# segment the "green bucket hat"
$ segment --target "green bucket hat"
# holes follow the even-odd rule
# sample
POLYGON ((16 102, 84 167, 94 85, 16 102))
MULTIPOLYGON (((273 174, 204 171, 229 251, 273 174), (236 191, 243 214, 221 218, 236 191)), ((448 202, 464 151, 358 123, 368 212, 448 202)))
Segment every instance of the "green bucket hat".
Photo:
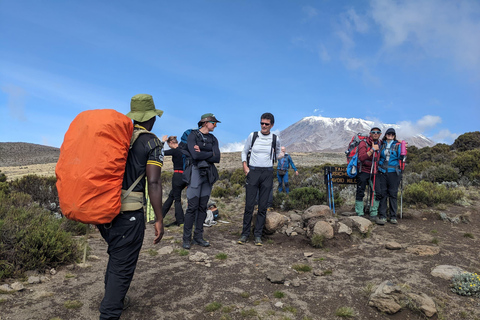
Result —
POLYGON ((203 123, 209 121, 214 121, 220 123, 220 121, 216 119, 215 115, 212 113, 206 113, 201 116, 201 120, 198 123, 198 127, 202 126, 203 123))
POLYGON ((155 108, 154 102, 152 96, 148 94, 137 94, 131 98, 131 104, 130 102, 131 111, 125 115, 129 116, 128 117, 138 122, 145 122, 158 115, 161 118, 163 111, 155 108))

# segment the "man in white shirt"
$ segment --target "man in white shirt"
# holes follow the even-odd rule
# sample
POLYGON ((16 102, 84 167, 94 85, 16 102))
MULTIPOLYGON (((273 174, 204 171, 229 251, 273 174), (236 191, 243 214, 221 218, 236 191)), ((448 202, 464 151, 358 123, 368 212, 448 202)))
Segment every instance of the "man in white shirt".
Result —
POLYGON ((254 231, 255 245, 262 246, 261 236, 265 223, 268 198, 273 186, 273 163, 278 159, 282 158, 281 145, 279 140, 276 135, 270 132, 274 124, 274 116, 270 113, 264 113, 261 117, 261 131, 257 132, 252 132, 247 139, 242 154, 242 159, 243 169, 246 175, 246 201, 244 214, 242 234, 238 242, 240 244, 245 244, 249 237, 252 219, 257 194, 258 192, 258 211, 254 231))

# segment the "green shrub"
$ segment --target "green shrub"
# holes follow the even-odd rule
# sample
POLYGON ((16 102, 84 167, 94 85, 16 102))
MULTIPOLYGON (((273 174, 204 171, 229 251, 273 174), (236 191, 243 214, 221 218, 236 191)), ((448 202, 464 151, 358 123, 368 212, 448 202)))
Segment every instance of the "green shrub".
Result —
POLYGON ((50 210, 55 210, 59 207, 58 194, 56 187, 56 177, 42 177, 35 175, 26 175, 19 179, 17 179, 11 182, 10 187, 11 190, 27 194, 31 196, 34 201, 38 202, 41 206, 46 208, 50 210))
POLYGON ((230 177, 230 183, 233 184, 238 184, 242 186, 245 185, 246 177, 245 172, 244 174, 243 168, 236 168, 232 173, 230 177))
POLYGON ((326 197, 325 192, 322 192, 315 188, 309 187, 305 187, 303 188, 298 188, 291 191, 289 195, 289 200, 290 204, 288 208, 285 208, 285 210, 289 210, 294 208, 301 210, 305 209, 313 205, 321 204, 326 202, 326 197))
POLYGON ((205 311, 209 312, 213 312, 219 310, 222 306, 222 304, 214 301, 214 302, 211 303, 205 306, 205 311))
POLYGON ((460 295, 467 296, 473 296, 480 297, 480 276, 476 273, 472 273, 466 272, 454 276, 452 279, 452 291, 460 295))
POLYGON ((428 206, 441 203, 455 203, 455 201, 461 199, 463 196, 463 192, 459 190, 453 189, 448 189, 443 185, 441 185, 425 181, 420 181, 422 182, 412 184, 405 187, 404 194, 404 202, 411 204, 424 204, 428 206))
POLYGON ((463 151, 472 150, 476 148, 480 148, 480 131, 476 131, 474 132, 468 132, 461 135, 456 139, 452 145, 452 148, 457 150, 458 151, 463 151))
POLYGON ((65 231, 70 233, 73 235, 84 235, 86 234, 89 227, 87 224, 85 224, 65 218, 66 219, 62 219, 61 228, 65 231))
POLYGON ((423 171, 422 174, 425 180, 432 182, 436 182, 440 183, 446 181, 457 181, 459 178, 459 170, 449 165, 441 164, 439 165, 430 167, 423 171))
POLYGON ((296 264, 292 266, 292 270, 293 269, 299 272, 308 272, 312 270, 312 269, 309 265, 303 264, 296 264))
POLYGON ((78 247, 71 234, 60 227, 64 220, 56 218, 48 211, 33 203, 31 196, 17 192, 13 192, 7 195, 0 192, 0 259, 3 272, 0 273, 0 278, 22 275, 26 270, 42 270, 73 262, 78 256, 78 247))
POLYGON ((480 149, 473 150, 469 150, 464 152, 459 153, 452 161, 453 166, 459 169, 460 173, 467 176, 472 173, 480 172, 480 149))
POLYGON ((322 248, 323 246, 324 238, 325 237, 319 234, 314 234, 311 239, 311 245, 316 248, 322 248))
POLYGON ((0 182, 6 182, 6 178, 7 179, 5 174, 1 172, 1 169, 0 171, 0 182))

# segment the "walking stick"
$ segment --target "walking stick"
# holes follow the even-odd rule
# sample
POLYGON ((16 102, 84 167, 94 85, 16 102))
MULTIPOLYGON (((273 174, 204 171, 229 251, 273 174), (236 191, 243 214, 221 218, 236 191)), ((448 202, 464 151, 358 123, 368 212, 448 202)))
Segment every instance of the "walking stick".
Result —
POLYGON ((327 194, 327 199, 330 210, 332 209, 331 204, 330 194, 329 185, 330 185, 329 180, 329 176, 327 167, 325 167, 325 178, 327 194))
MULTIPOLYGON (((376 152, 374 150, 373 161, 374 159, 373 166, 373 175, 374 173, 373 180, 373 194, 375 194, 375 185, 376 179, 377 167, 377 163, 375 161, 375 154, 376 152)), ((371 199, 371 203, 370 206, 372 207, 374 202, 374 198, 372 195, 371 199)))
POLYGON ((372 183, 372 177, 375 159, 375 152, 374 150, 372 157, 372 161, 371 170, 368 182, 368 187, 367 202, 367 206, 366 211, 370 214, 371 205, 370 204, 373 194, 374 190, 372 190, 372 186, 371 181, 372 183))
MULTIPOLYGON (((403 219, 403 170, 402 171, 402 175, 400 184, 401 188, 401 199, 400 214, 400 218, 403 219)), ((404 170, 405 165, 406 155, 403 160, 403 168, 404 170)))
POLYGON ((330 170, 330 185, 331 189, 330 193, 332 198, 332 205, 334 216, 335 214, 335 205, 334 201, 333 184, 332 177, 332 173, 330 170))

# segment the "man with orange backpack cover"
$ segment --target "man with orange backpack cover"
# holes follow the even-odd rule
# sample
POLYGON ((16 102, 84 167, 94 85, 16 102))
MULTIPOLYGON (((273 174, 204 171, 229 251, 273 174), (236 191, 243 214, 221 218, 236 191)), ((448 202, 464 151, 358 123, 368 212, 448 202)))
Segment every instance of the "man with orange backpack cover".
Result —
POLYGON ((122 189, 127 189, 139 180, 130 194, 138 195, 138 201, 129 201, 126 210, 122 210, 110 223, 98 225, 101 234, 107 243, 109 259, 105 275, 105 294, 100 306, 100 319, 119 319, 123 311, 129 305, 130 299, 126 294, 132 280, 144 238, 145 223, 144 212, 146 177, 148 182, 148 194, 156 216, 154 245, 160 241, 164 233, 162 210, 162 198, 161 169, 163 165, 163 143, 151 132, 157 116, 161 116, 164 111, 156 109, 151 95, 145 94, 138 94, 131 98, 131 111, 126 115, 134 121, 134 136, 136 131, 141 130, 142 132, 131 146, 126 163, 122 189))

